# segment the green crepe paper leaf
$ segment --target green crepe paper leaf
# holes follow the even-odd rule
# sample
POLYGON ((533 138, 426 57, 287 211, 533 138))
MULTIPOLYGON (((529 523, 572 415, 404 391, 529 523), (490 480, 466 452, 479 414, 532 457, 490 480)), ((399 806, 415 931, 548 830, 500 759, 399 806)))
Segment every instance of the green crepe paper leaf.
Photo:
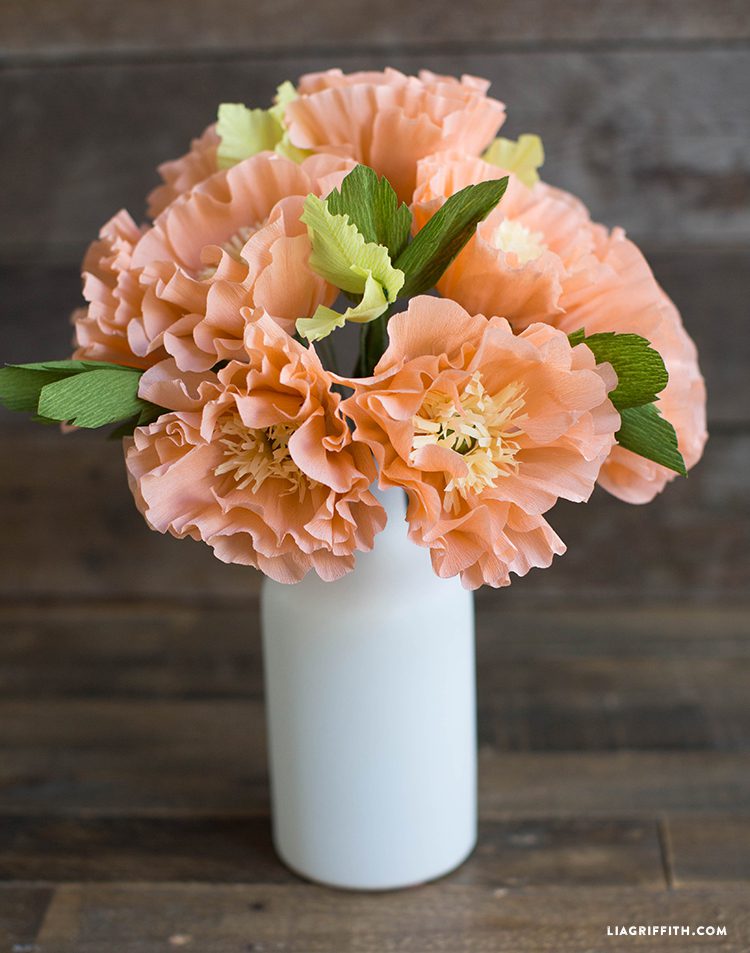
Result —
MULTIPOLYGON (((0 369, 0 402, 11 410, 21 412, 36 413, 42 389, 47 385, 73 375, 92 370, 98 371, 104 368, 112 370, 132 371, 132 368, 101 362, 73 360, 63 360, 32 363, 23 365, 9 365, 0 369)), ((43 422, 41 417, 38 422, 43 422)))
POLYGON ((477 226, 499 202, 505 191, 508 181, 507 177, 468 186, 449 198, 417 234, 414 239, 396 259, 395 267, 405 273, 406 278, 399 295, 406 298, 426 292, 434 287, 443 273, 473 235, 477 226))
POLYGON ((382 245, 367 241, 346 215, 331 214, 325 201, 311 193, 305 200, 301 221, 307 226, 312 248, 308 264, 320 276, 342 290, 354 294, 364 294, 369 276, 381 284, 388 302, 394 301, 404 282, 404 273, 393 267, 387 248, 382 245))
POLYGON ((688 476, 684 460, 678 448, 677 435, 672 425, 660 415, 658 408, 652 402, 641 406, 621 409, 621 426, 616 436, 619 445, 639 455, 655 462, 683 476, 688 476))
POLYGON ((119 370, 104 369, 100 371, 75 375, 44 385, 39 402, 39 413, 43 416, 61 421, 66 421, 83 428, 95 428, 127 419, 143 411, 145 402, 137 396, 141 373, 138 369, 126 374, 119 370))
POLYGON ((538 169, 543 165, 545 157, 541 138, 533 134, 522 134, 517 141, 500 137, 496 138, 482 156, 483 160, 498 167, 514 173, 523 184, 530 188, 539 181, 538 169))
POLYGON ((325 338, 333 331, 344 326, 347 321, 363 324, 373 321, 386 311, 389 304, 382 286, 371 274, 366 280, 365 289, 361 302, 355 306, 347 309, 345 313, 341 314, 324 306, 318 306, 313 317, 298 319, 296 323, 296 329, 300 336, 312 342, 325 338))
POLYGON ((129 372, 138 370, 130 366, 105 362, 70 359, 68 360, 57 360, 23 364, 15 364, 6 366, 32 371, 53 371, 68 374, 75 374, 83 371, 107 369, 129 372))
POLYGON ((585 331, 582 327, 574 332, 568 333, 568 339, 571 346, 574 347, 581 343, 583 343, 586 337, 585 331))
POLYGON ((608 395, 616 409, 620 410, 636 407, 653 402, 668 382, 669 376, 661 356, 644 336, 628 333, 603 332, 587 336, 582 329, 568 336, 572 346, 584 342, 593 353, 598 363, 610 363, 617 374, 618 386, 608 395))
POLYGON ((340 189, 330 193, 326 200, 329 211, 334 215, 347 215, 367 242, 371 242, 386 246, 393 260, 401 253, 407 244, 411 230, 412 216, 408 207, 399 201, 396 193, 387 179, 378 177, 373 169, 359 164, 343 180, 340 189))
POLYGON ((19 367, 9 366, 0 369, 0 402, 10 410, 20 412, 35 413, 37 409, 41 391, 45 384, 58 380, 67 375, 51 372, 29 371, 19 367))
POLYGON ((71 422, 80 427, 92 428, 119 421, 126 421, 120 429, 125 433, 155 420, 165 410, 138 397, 138 387, 143 371, 137 368, 103 362, 71 360, 32 363, 24 365, 11 365, 0 369, 0 401, 11 409, 33 413, 35 422, 48 424, 62 421, 71 422))

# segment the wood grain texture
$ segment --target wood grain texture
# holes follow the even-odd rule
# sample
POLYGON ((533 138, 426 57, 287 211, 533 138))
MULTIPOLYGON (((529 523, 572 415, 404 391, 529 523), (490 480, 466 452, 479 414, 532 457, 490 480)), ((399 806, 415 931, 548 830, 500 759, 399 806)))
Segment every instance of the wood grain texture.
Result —
POLYGON ((250 953, 273 950, 288 953, 553 953, 582 953, 583 949, 629 953, 632 949, 654 951, 669 946, 692 953, 742 953, 750 939, 750 918, 746 888, 669 891, 622 887, 529 889, 516 891, 455 885, 448 880, 410 890, 379 895, 348 893, 301 885, 208 886, 62 885, 56 891, 37 940, 40 953, 98 953, 111 942, 119 953, 157 953, 179 945, 213 953, 250 953), (607 924, 726 924, 729 937, 607 938, 607 924))
POLYGON ((167 811, 199 814, 223 812, 267 815, 268 802, 264 715, 261 701, 205 701, 201 702, 64 700, 46 702, 41 699, 0 703, 1 742, 0 773, 0 813, 40 813, 115 812, 138 814, 167 811))
POLYGON ((12 953, 34 953, 33 945, 40 925, 53 894, 53 887, 0 883, 0 949, 12 953))
MULTIPOLYGON (((481 598, 477 606, 477 650, 483 711, 497 713, 502 708, 518 717, 520 705, 569 700, 604 709, 615 718, 646 703, 661 705, 662 714, 672 704, 676 719, 685 704, 700 704, 713 725, 719 711, 738 711, 745 701, 750 659, 750 613, 745 606, 734 609, 612 606, 605 608, 507 608, 504 592, 481 598)), ((0 694, 5 700, 42 696, 46 698, 130 698, 187 700, 260 698, 262 693, 261 650, 256 599, 231 604, 195 605, 174 603, 51 603, 40 606, 23 604, 0 606, 0 694)))
MULTIPOLYGON (((658 280, 680 308, 686 327, 697 342, 710 397, 708 409, 710 424, 731 424, 750 423, 750 375, 746 372, 750 361, 750 337, 745 332, 750 294, 750 245, 747 249, 717 248, 647 248, 646 253, 658 280), (721 313, 721 332, 717 333, 716 313, 721 313)), ((0 337, 3 341, 2 360, 21 362, 69 355, 71 347, 71 331, 67 315, 82 303, 78 262, 56 266, 0 266, 0 286, 4 289, 0 301, 0 337)), ((28 427, 23 418, 0 411, 2 425, 19 429, 28 427)))
POLYGON ((305 4, 292 0, 263 0, 250 4, 237 0, 220 0, 207 4, 194 0, 161 2, 157 18, 147 0, 133 0, 126 9, 112 0, 91 5, 82 0, 40 0, 31 7, 17 0, 6 0, 0 8, 0 51, 3 55, 68 56, 155 52, 162 56, 171 52, 204 51, 270 52, 280 48, 304 52, 312 46, 337 52, 347 48, 376 48, 388 54, 411 44, 424 48, 462 45, 489 45, 573 43, 708 40, 736 40, 750 37, 747 8, 741 0, 714 0, 709 5, 701 0, 635 0, 625 4, 615 0, 604 0, 594 6, 581 0, 571 0, 562 7, 553 0, 532 0, 523 4, 470 0, 459 7, 444 0, 431 4, 429 10, 421 5, 386 0, 378 6, 377 16, 363 0, 355 0, 343 6, 333 0, 305 4))
POLYGON ((665 827, 673 879, 677 887, 705 885, 721 882, 750 882, 750 819, 741 817, 717 817, 697 819, 671 817, 666 819, 665 827))
MULTIPOLYGON (((501 595, 480 604, 477 624, 479 740, 499 751, 690 750, 742 750, 750 746, 750 716, 747 711, 747 686, 750 679, 750 621, 747 610, 706 610, 680 614, 667 610, 512 611, 503 611, 501 595), (614 614, 619 624, 612 633, 614 614)), ((257 604, 250 602, 236 608, 164 605, 134 607, 57 605, 44 608, 0 608, 0 692, 7 701, 43 694, 46 699, 158 699, 262 701, 262 669, 257 604)))
MULTIPOLYGON (((268 810, 264 715, 260 699, 207 701, 43 699, 0 702, 0 814, 122 814, 139 816, 169 813, 184 816, 222 813, 264 816, 268 810)), ((750 760, 745 751, 553 751, 513 751, 486 741, 480 748, 480 807, 484 819, 579 817, 655 817, 660 811, 682 813, 750 813, 750 760)), ((487 722, 490 713, 482 709, 483 735, 502 734, 502 729, 487 722)), ((554 736, 552 729, 538 734, 537 743, 554 736)))
MULTIPOLYGON (((61 437, 54 429, 38 427, 17 436, 0 472, 0 496, 4 501, 5 532, 0 535, 0 599, 79 597, 199 599, 244 598, 258 590, 259 578, 250 568, 222 565, 205 545, 189 540, 180 541, 150 532, 134 507, 127 488, 120 448, 92 434, 61 437)), ((646 603, 746 604, 750 570, 750 504, 745 479, 750 463, 750 434, 717 433, 709 442, 705 458, 686 480, 677 480, 649 507, 631 507, 598 490, 585 508, 561 502, 548 517, 568 546, 568 553, 547 570, 533 572, 501 593, 505 605, 518 607, 530 599, 566 604, 609 603, 635 598, 646 603)))
MULTIPOLYGON (((409 72, 425 67, 451 74, 470 72, 492 79, 494 94, 509 103, 508 136, 535 130, 543 135, 548 156, 544 178, 577 194, 589 205, 596 220, 625 226, 638 242, 747 244, 750 227, 750 154, 744 145, 750 138, 750 117, 744 105, 750 78, 750 49, 684 49, 487 53, 340 54, 335 57, 344 69, 382 68, 385 62, 409 72)), ((9 67, 0 73, 5 174, 14 187, 0 192, 0 218, 6 223, 0 241, 0 261, 75 261, 106 219, 124 205, 139 217, 146 192, 156 183, 154 168, 159 162, 184 152, 188 143, 215 116, 217 104, 227 100, 261 104, 269 100, 277 83, 304 72, 330 66, 331 54, 298 53, 217 61, 117 63, 9 67), (43 140, 46 161, 28 161, 43 140)))
MULTIPOLYGON (((255 883, 300 883, 300 879, 279 861, 272 846, 269 817, 223 816, 189 817, 78 817, 0 816, 0 880, 60 882, 140 881, 146 874, 150 882, 255 883)), ((479 846, 471 857, 451 878, 451 882, 481 886, 552 886, 562 881, 571 886, 638 885, 657 888, 665 885, 656 823, 650 821, 607 819, 539 820, 489 822, 480 824, 479 846)))
POLYGON ((750 760, 745 753, 702 752, 573 752, 499 753, 488 745, 480 750, 480 815, 485 818, 572 816, 655 816, 662 813, 699 815, 732 814, 747 816, 750 812, 750 760))

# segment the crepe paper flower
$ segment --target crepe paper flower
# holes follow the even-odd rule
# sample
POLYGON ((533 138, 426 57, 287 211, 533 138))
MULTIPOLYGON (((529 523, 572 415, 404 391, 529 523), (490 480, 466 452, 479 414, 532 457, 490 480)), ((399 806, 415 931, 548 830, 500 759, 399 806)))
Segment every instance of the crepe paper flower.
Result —
POLYGON ((383 314, 396 297, 406 278, 402 271, 393 267, 387 248, 374 242, 366 242, 363 236, 346 215, 335 215, 330 212, 325 201, 312 194, 305 199, 301 221, 306 224, 312 249, 309 259, 309 267, 327 281, 346 292, 363 295, 360 303, 342 314, 320 305, 311 319, 299 319, 296 323, 297 333, 311 341, 322 339, 349 320, 358 323, 368 323, 383 314))
POLYGON ((390 318, 389 346, 371 378, 345 382, 355 391, 343 407, 355 423, 354 437, 369 445, 378 463, 380 486, 403 486, 409 497, 407 516, 411 540, 430 549, 434 571, 443 578, 460 574, 464 587, 509 585, 509 573, 524 575, 531 567, 545 567, 566 548, 542 516, 560 498, 583 502, 591 494, 601 466, 611 449, 620 420, 606 394, 617 384, 609 364, 597 367, 592 352, 582 344, 573 348, 563 332, 537 323, 516 336, 505 319, 471 315, 453 301, 424 296, 412 299, 407 310, 390 318))
POLYGON ((231 362, 218 373, 182 373, 170 359, 143 374, 139 395, 171 410, 148 427, 138 428, 125 448, 130 484, 138 507, 153 530, 206 541, 222 561, 254 566, 281 583, 298 582, 310 569, 329 582, 354 569, 356 551, 369 551, 387 516, 369 489, 376 474, 371 452, 351 435, 331 379, 312 350, 301 346, 264 315, 244 332, 248 363, 231 362))
POLYGON ((296 148, 290 144, 284 121, 286 106, 298 96, 293 84, 287 81, 278 87, 274 105, 269 109, 250 109, 242 104, 224 103, 219 106, 216 132, 220 141, 217 153, 218 168, 227 168, 262 151, 276 151, 294 161, 300 162, 310 153, 296 148))
MULTIPOLYGON (((678 311, 660 287, 643 255, 620 228, 609 232, 600 225, 590 229, 595 242, 594 251, 566 281, 560 301, 563 311, 554 317, 556 325, 569 333, 583 327, 589 335, 600 331, 633 332, 646 337, 663 358, 669 377, 666 388, 659 393, 656 405, 662 416, 672 424, 677 434, 678 446, 688 470, 701 458, 707 438, 705 384, 699 368, 695 345, 685 330, 678 311)), ((604 488, 617 497, 631 503, 648 503, 676 476, 675 472, 616 445, 602 470, 599 481, 604 488)))
POLYGON ((210 368, 219 360, 243 359, 244 320, 241 316, 261 307, 291 333, 297 316, 313 314, 319 305, 333 302, 338 291, 307 266, 312 246, 301 218, 305 196, 311 193, 329 194, 353 165, 340 157, 313 156, 300 164, 266 151, 216 174, 174 202, 162 213, 134 248, 130 267, 137 274, 142 296, 127 327, 129 347, 144 360, 156 350, 172 355, 181 369, 198 371, 210 368))
MULTIPOLYGON (((438 282, 439 291, 475 313, 502 313, 518 331, 538 320, 571 332, 583 328, 588 335, 603 331, 643 335, 662 356, 669 374, 669 383, 655 405, 677 431, 679 448, 688 469, 700 459, 706 439, 705 390, 694 346, 683 327, 676 309, 659 287, 643 255, 619 228, 610 233, 592 222, 585 207, 574 196, 540 182, 529 190, 513 175, 502 202, 477 229, 477 233, 438 282)), ((431 157, 420 164, 414 211, 416 223, 423 223, 449 195, 474 182, 505 173, 482 161, 453 154, 431 157)), ((629 502, 648 502, 677 475, 672 471, 616 445, 599 479, 608 491, 629 502)))
POLYGON ((396 70, 345 74, 338 69, 304 75, 298 85, 299 97, 287 106, 285 116, 291 143, 299 148, 347 156, 374 169, 378 174, 386 176, 402 201, 410 202, 416 181, 417 160, 436 152, 455 149, 477 156, 490 142, 505 119, 504 105, 486 95, 489 82, 465 75, 459 80, 422 70, 417 77, 407 76, 396 70))
POLYGON ((109 362, 144 368, 166 357, 166 353, 158 347, 148 354, 137 355, 130 348, 127 337, 127 326, 140 307, 142 292, 131 269, 133 250, 146 229, 138 227, 127 211, 121 210, 101 228, 98 239, 89 246, 82 265, 83 294, 89 306, 75 310, 72 316, 77 346, 74 358, 109 362))
POLYGON ((198 138, 193 140, 189 152, 179 158, 162 163, 157 169, 164 183, 151 191, 147 198, 147 210, 149 217, 153 219, 167 208, 175 199, 212 175, 217 171, 217 152, 220 140, 217 134, 215 124, 210 124, 198 138))
MULTIPOLYGON (((445 272, 437 285, 440 294, 455 300, 472 313, 499 314, 507 318, 517 331, 535 322, 548 320, 561 311, 560 298, 566 275, 594 248, 591 222, 586 208, 571 196, 540 182, 531 190, 515 175, 511 175, 503 199, 478 227, 475 235, 445 272)), ((419 228, 442 206, 447 198, 469 185, 504 177, 508 172, 478 158, 451 153, 432 157, 420 163, 413 210, 419 228)))
POLYGON ((524 134, 516 141, 500 137, 496 138, 482 156, 483 160, 513 174, 528 188, 532 188, 539 180, 538 169, 543 165, 545 156, 542 141, 539 136, 531 134, 524 134))

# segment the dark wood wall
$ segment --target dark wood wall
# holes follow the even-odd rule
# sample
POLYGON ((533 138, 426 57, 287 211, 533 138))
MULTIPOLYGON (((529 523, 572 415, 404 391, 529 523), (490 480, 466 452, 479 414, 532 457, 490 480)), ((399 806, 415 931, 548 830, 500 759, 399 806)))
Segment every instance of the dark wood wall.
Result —
MULTIPOLYGON (((2 131, 0 209, 0 331, 4 361, 64 356, 69 346, 68 312, 79 302, 78 261, 103 220, 125 204, 137 217, 159 160, 179 154, 225 99, 264 103, 281 80, 337 63, 347 70, 386 66, 485 75, 509 108, 506 133, 539 132, 547 147, 546 179, 579 193, 601 222, 623 225, 647 251, 658 277, 675 300, 699 345, 709 388, 710 441, 703 463, 649 507, 631 508, 598 492, 588 507, 561 506, 551 519, 569 545, 569 553, 547 572, 537 572, 499 596, 511 605, 639 601, 665 604, 744 605, 750 573, 750 336, 747 331, 750 284, 750 4, 745 0, 631 0, 438 3, 269 0, 185 0, 178 2, 53 0, 5 0, 0 7, 0 127, 2 131)), ((0 535, 0 598, 10 601, 144 598, 189 600, 242 599, 258 590, 254 573, 215 562, 206 548, 151 535, 131 506, 118 447, 88 435, 64 437, 5 415, 0 419, 4 441, 2 468, 3 531, 0 535)))

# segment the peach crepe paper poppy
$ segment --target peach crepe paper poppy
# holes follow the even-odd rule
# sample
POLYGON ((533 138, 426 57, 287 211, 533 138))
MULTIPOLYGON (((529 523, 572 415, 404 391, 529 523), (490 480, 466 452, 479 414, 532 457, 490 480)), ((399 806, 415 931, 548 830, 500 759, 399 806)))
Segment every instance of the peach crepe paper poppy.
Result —
MULTIPOLYGON (((622 229, 614 229, 611 233, 601 226, 593 226, 592 231, 595 242, 594 254, 567 280, 561 300, 563 311, 555 323, 568 333, 583 326, 589 334, 608 330, 637 333, 648 339, 663 357, 669 376, 667 386, 658 396, 656 407, 675 429, 681 454, 688 470, 700 460, 707 440, 705 383, 699 368, 696 346, 683 326, 679 312, 658 284, 646 260, 635 244, 627 239, 622 229)), ((648 503, 677 476, 675 472, 616 445, 600 474, 600 484, 616 497, 631 503, 648 503)))
POLYGON ((148 366, 172 354, 181 370, 201 371, 224 359, 242 358, 245 321, 241 316, 244 308, 263 308, 290 332, 298 316, 312 314, 318 305, 331 303, 337 291, 306 266, 311 247, 306 228, 299 220, 307 193, 326 194, 339 183, 353 163, 339 157, 313 156, 300 165, 272 153, 261 153, 213 176, 173 202, 143 234, 139 234, 127 254, 106 262, 121 298, 116 322, 99 323, 100 337, 112 336, 115 340, 99 342, 130 356, 130 363, 148 366))
POLYGON ((215 123, 208 126, 200 136, 192 141, 189 151, 179 158, 162 163, 157 169, 164 183, 152 190, 147 199, 149 217, 154 218, 166 209, 175 199, 212 175, 217 171, 217 152, 220 141, 215 123))
POLYGON ((303 76, 298 85, 299 97, 287 106, 285 118, 291 142, 298 148, 347 156, 374 169, 378 174, 386 176, 402 200, 410 203, 415 185, 417 160, 435 152, 450 149, 477 154, 488 145, 504 121, 505 105, 486 95, 489 81, 465 75, 459 80, 422 70, 417 77, 407 76, 396 70, 344 74, 339 68, 303 76))
POLYGON ((134 354, 127 341, 127 328, 135 312, 139 309, 142 294, 137 277, 131 270, 132 254, 145 229, 139 227, 125 210, 121 210, 101 228, 98 239, 89 246, 82 265, 83 294, 89 306, 74 310, 72 317, 78 347, 73 354, 75 358, 110 362, 144 368, 166 357, 166 352, 157 348, 149 354, 139 355, 134 354))
MULTIPOLYGON (((610 233, 602 226, 592 223, 586 208, 573 195, 540 182, 529 189, 511 173, 506 194, 438 283, 439 291, 473 312, 501 313, 519 330, 538 320, 549 323, 569 333, 583 327, 588 334, 607 331, 637 333, 647 338, 662 355, 669 374, 669 383, 656 402, 661 413, 676 429, 679 448, 689 469, 700 459, 706 440, 705 386, 699 368, 695 346, 683 327, 678 311, 657 283, 640 250, 617 228, 610 233)), ((482 160, 454 154, 432 157, 420 163, 414 209, 416 222, 421 226, 449 196, 465 186, 508 174, 482 160)), ((648 503, 677 475, 670 470, 616 445, 601 472, 599 482, 612 494, 630 503, 648 503)))
POLYGON ((279 582, 294 583, 311 570, 329 582, 354 569, 356 551, 370 550, 387 517, 369 488, 376 475, 371 452, 353 437, 340 409, 340 400, 313 349, 303 348, 265 315, 246 327, 245 342, 248 363, 231 362, 218 373, 181 373, 170 359, 144 373, 139 394, 170 410, 148 427, 137 429, 126 445, 126 462, 136 503, 150 526, 158 531, 205 541, 222 561, 253 566, 279 582))
POLYGON ((499 203, 479 225, 474 236, 443 275, 436 286, 442 295, 456 300, 472 313, 503 314, 517 331, 537 321, 548 321, 552 315, 561 311, 559 301, 565 277, 581 258, 593 251, 594 245, 590 218, 585 206, 572 196, 540 182, 530 189, 515 175, 477 158, 452 152, 434 156, 420 162, 413 208, 416 228, 421 228, 449 197, 467 186, 510 176, 506 191, 499 203))
POLYGON ((300 222, 305 197, 310 193, 327 195, 353 166, 352 161, 332 156, 312 156, 300 164, 272 153, 261 153, 218 173, 170 204, 134 249, 132 265, 143 270, 141 282, 148 286, 144 298, 142 316, 136 316, 128 329, 131 347, 139 355, 163 345, 183 370, 203 370, 220 360, 241 356, 244 324, 239 314, 244 305, 262 308, 292 333, 297 317, 314 313, 319 304, 331 304, 338 291, 307 267, 311 247, 306 226, 300 222))
POLYGON ((617 379, 608 364, 597 368, 592 354, 586 346, 571 347, 566 335, 548 325, 536 324, 515 335, 505 318, 473 316, 453 301, 420 295, 389 322, 389 346, 371 378, 347 381, 354 391, 343 407, 355 423, 355 437, 370 446, 378 463, 380 486, 402 486, 408 494, 409 538, 430 549, 434 571, 443 578, 459 574, 465 588, 508 585, 510 572, 522 576, 533 567, 545 567, 566 548, 542 516, 560 498, 583 502, 591 494, 601 466, 612 447, 620 419, 607 396, 617 379), (481 448, 490 445, 489 457, 481 448))

